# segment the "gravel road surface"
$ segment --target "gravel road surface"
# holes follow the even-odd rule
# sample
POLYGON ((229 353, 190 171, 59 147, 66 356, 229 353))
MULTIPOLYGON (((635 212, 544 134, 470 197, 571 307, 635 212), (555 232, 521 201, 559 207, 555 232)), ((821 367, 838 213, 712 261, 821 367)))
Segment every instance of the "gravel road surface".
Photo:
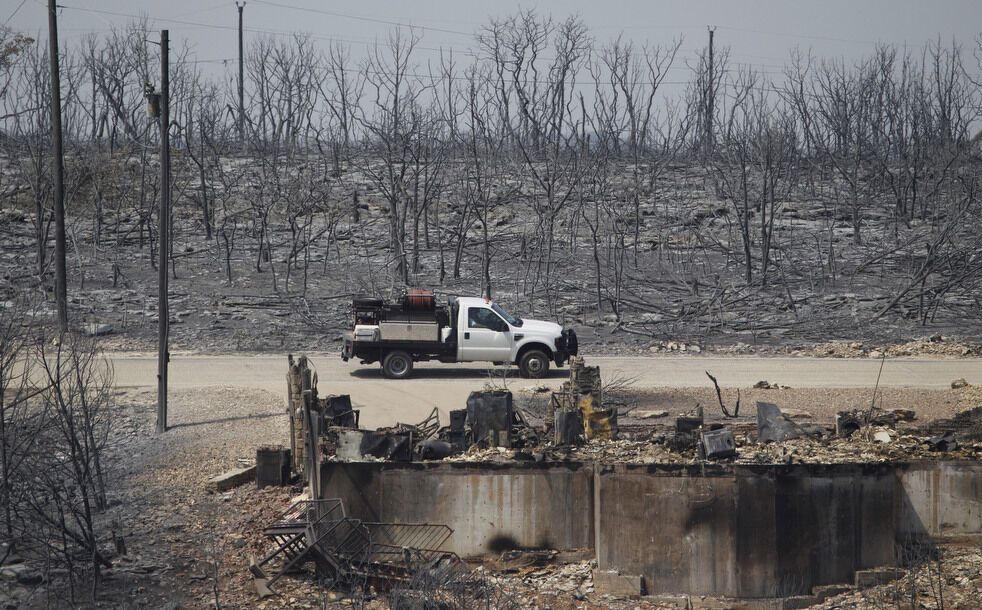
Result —
MULTIPOLYGON (((795 388, 870 388, 875 385, 880 367, 880 360, 864 359, 693 356, 689 357, 587 357, 588 363, 599 365, 605 378, 615 375, 635 378, 634 389, 701 387, 708 386, 705 370, 712 371, 724 388, 748 388, 762 380, 795 388)), ((490 376, 487 366, 426 363, 419 364, 413 379, 398 381, 383 379, 377 365, 362 366, 355 362, 344 363, 334 354, 315 354, 309 356, 318 374, 320 395, 350 394, 356 407, 361 409, 361 424, 367 428, 421 420, 436 405, 444 416, 448 410, 463 407, 469 392, 482 388, 490 376)), ((172 354, 169 371, 170 387, 175 390, 220 386, 265 390, 284 397, 286 393, 286 355, 246 355, 204 356, 172 354)), ((885 360, 879 383, 882 388, 944 389, 949 387, 952 380, 962 378, 974 385, 982 385, 982 359, 928 359, 898 358, 885 360)), ((114 353, 109 355, 114 367, 117 385, 122 388, 151 388, 156 386, 156 357, 150 354, 114 353)), ((542 380, 521 379, 514 373, 508 377, 508 387, 514 391, 536 386, 558 387, 567 376, 567 368, 550 370, 550 376, 542 380)))

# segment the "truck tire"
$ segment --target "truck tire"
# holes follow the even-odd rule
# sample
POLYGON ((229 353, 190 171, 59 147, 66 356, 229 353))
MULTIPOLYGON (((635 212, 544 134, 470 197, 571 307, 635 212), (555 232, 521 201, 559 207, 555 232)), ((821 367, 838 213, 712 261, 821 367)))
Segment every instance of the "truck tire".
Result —
POLYGON ((405 351, 398 350, 393 351, 386 355, 382 362, 382 372, 385 377, 391 379, 403 379, 407 378, 411 375, 413 367, 413 361, 411 356, 405 351))
POLYGON ((539 350, 530 350, 522 355, 518 363, 520 372, 523 377, 536 379, 544 377, 548 373, 550 360, 548 356, 543 352, 539 350))

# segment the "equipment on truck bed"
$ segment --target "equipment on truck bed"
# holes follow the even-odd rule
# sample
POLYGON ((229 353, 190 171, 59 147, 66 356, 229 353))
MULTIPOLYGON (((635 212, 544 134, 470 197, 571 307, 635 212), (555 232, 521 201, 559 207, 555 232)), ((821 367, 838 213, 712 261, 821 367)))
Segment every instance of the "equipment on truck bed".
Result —
POLYGON ((409 377, 415 362, 433 360, 449 363, 458 362, 508 362, 517 364, 525 377, 542 377, 547 373, 550 361, 561 367, 571 356, 578 354, 578 345, 575 332, 552 322, 525 320, 513 316, 488 299, 448 297, 446 304, 438 304, 434 293, 429 290, 414 288, 405 291, 401 297, 391 302, 372 297, 355 297, 352 303, 353 322, 352 331, 345 333, 342 354, 344 361, 357 356, 363 364, 381 362, 384 376, 396 379, 409 377))

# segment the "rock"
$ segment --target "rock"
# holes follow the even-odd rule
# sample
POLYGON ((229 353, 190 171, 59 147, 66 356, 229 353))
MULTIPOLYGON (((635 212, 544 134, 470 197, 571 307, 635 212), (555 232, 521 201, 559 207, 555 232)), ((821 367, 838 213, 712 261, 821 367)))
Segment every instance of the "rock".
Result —
POLYGON ((689 351, 695 353, 701 353, 701 347, 697 345, 692 345, 690 346, 689 347, 689 351))
POLYGON ((26 586, 36 586, 44 583, 44 577, 40 572, 25 564, 21 563, 4 566, 0 571, 0 579, 11 581, 15 581, 26 586))
POLYGON ((664 417, 668 415, 668 411, 664 410, 637 410, 631 412, 630 415, 636 418, 642 419, 659 418, 664 417))
POLYGON ((16 580, 17 576, 21 571, 29 569, 25 564, 21 563, 11 564, 1 567, 0 569, 0 579, 7 580, 16 580))
POLYGON ((893 440, 892 436, 889 431, 883 430, 877 430, 873 435, 873 440, 880 443, 889 443, 893 440))
POLYGON ((868 353, 868 357, 871 358, 875 359, 883 357, 883 353, 881 351, 877 350, 873 350, 868 353))
POLYGON ((761 380, 756 383, 753 387, 756 389, 790 389, 790 386, 783 386, 779 384, 775 383, 771 383, 765 380, 761 380))
POLYGON ((90 336, 102 336, 107 335, 113 332, 113 328, 111 324, 88 323, 83 326, 82 330, 85 335, 90 336))
POLYGON ((970 385, 964 378, 959 378, 951 382, 951 389, 959 389, 967 387, 970 385))
POLYGON ((639 597, 644 593, 641 575, 622 575, 616 571, 598 570, 593 570, 593 580, 595 592, 600 595, 609 595, 617 597, 639 597))

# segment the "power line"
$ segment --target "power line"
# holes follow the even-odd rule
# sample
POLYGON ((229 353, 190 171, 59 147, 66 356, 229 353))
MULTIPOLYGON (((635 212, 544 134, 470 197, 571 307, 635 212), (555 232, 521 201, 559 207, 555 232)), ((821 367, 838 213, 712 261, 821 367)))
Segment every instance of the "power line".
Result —
POLYGON ((793 38, 809 39, 853 44, 874 45, 880 44, 884 41, 877 41, 854 39, 825 36, 807 35, 798 33, 782 32, 727 26, 718 26, 722 29, 751 33, 793 38))
POLYGON ((26 0, 21 0, 20 4, 16 7, 12 14, 7 18, 7 23, 9 23, 17 14, 26 2, 26 0))
POLYGON ((302 7, 263 0, 253 0, 257 3, 275 7, 301 11, 368 22, 400 27, 405 27, 472 37, 474 32, 466 32, 428 26, 422 26, 376 18, 353 15, 334 11, 302 7))
MULTIPOLYGON (((147 19, 157 22, 169 23, 191 27, 230 31, 238 31, 237 26, 231 26, 216 24, 209 24, 178 19, 159 17, 151 17, 147 15, 138 15, 98 9, 64 5, 58 5, 58 8, 133 19, 147 19)), ((374 46, 377 42, 362 41, 329 36, 322 36, 309 33, 302 34, 312 39, 330 42, 338 42, 364 45, 369 47, 374 46)), ((246 27, 244 31, 254 33, 293 38, 298 32, 289 32, 266 29, 246 27)), ((474 50, 449 47, 442 47, 438 48, 415 45, 415 49, 443 52, 452 50, 465 55, 475 55, 474 50)))

